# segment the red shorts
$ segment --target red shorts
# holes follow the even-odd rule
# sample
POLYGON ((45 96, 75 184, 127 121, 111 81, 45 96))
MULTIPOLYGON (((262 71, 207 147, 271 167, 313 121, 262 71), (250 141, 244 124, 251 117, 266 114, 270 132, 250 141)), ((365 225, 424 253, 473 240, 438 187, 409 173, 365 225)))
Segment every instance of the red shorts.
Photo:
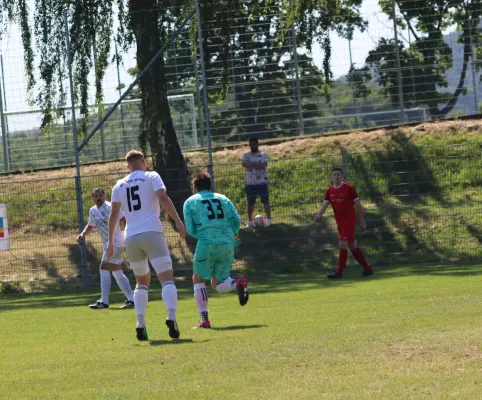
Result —
POLYGON ((339 239, 343 241, 348 241, 350 244, 355 242, 356 221, 354 222, 346 222, 342 224, 337 224, 338 231, 339 235, 339 239))

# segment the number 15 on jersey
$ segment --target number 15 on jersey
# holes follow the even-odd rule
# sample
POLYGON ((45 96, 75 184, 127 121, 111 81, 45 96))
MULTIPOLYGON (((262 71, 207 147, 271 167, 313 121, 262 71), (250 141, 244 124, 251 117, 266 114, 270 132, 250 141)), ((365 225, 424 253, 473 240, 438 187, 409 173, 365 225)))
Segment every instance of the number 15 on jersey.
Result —
POLYGON ((128 187, 126 188, 127 194, 127 198, 128 208, 129 212, 141 210, 141 201, 140 197, 137 193, 139 190, 139 186, 135 185, 137 186, 128 187))

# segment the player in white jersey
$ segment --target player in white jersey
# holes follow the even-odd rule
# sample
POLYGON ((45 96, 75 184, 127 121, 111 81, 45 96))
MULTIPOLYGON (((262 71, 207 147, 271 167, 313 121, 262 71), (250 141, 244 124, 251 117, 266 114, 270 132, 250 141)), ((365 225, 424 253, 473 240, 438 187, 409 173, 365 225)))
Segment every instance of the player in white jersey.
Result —
POLYGON ((162 285, 162 297, 168 312, 166 323, 171 338, 176 339, 181 335, 176 320, 177 298, 177 290, 173 280, 172 262, 167 244, 164 237, 162 223, 160 219, 160 205, 173 218, 181 237, 185 238, 186 230, 171 200, 166 193, 166 188, 161 178, 157 172, 147 171, 144 156, 140 151, 132 150, 127 153, 126 158, 127 164, 130 174, 117 182, 112 191, 112 209, 109 218, 109 240, 107 251, 109 257, 114 257, 114 235, 116 231, 121 209, 124 213, 127 222, 125 232, 125 242, 128 260, 136 278, 137 284, 134 294, 134 299, 137 318, 136 334, 138 340, 148 340, 145 317, 148 300, 148 290, 151 279, 148 260, 152 265, 162 285))
MULTIPOLYGON (((92 191, 92 198, 95 204, 89 211, 89 217, 88 222, 83 231, 77 236, 77 242, 80 244, 86 235, 97 229, 102 239, 103 247, 103 254, 100 266, 101 300, 88 306, 92 309, 98 309, 109 308, 109 297, 111 286, 111 271, 119 287, 127 297, 125 304, 120 309, 134 308, 134 304, 133 293, 128 279, 123 272, 121 268, 122 261, 121 257, 124 250, 124 239, 119 227, 116 229, 114 242, 115 246, 114 255, 110 260, 106 254, 106 250, 108 242, 108 219, 111 209, 111 203, 106 200, 105 189, 97 188, 92 191)), ((124 214, 119 214, 120 219, 124 220, 124 214)))

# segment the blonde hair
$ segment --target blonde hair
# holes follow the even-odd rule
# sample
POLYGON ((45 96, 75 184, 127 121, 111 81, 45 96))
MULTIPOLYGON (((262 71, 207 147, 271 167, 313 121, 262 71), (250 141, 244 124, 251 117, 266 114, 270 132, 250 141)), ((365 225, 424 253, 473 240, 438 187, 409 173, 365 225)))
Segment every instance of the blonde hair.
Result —
POLYGON ((133 162, 141 160, 144 160, 144 156, 142 152, 135 150, 130 150, 126 155, 126 161, 129 162, 133 162))

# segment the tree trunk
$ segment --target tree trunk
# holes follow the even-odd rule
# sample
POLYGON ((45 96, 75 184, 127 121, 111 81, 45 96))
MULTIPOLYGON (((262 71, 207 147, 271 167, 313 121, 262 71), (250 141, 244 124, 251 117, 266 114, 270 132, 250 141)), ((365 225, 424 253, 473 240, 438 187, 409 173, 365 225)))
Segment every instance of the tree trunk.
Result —
MULTIPOLYGON (((161 55, 140 80, 140 86, 142 98, 140 145, 144 152, 149 144, 152 153, 154 169, 160 174, 167 188, 168 193, 180 215, 184 201, 191 193, 187 166, 178 142, 170 111, 167 95, 167 85, 165 73, 165 61, 161 55)), ((160 40, 167 35, 159 29, 159 8, 156 0, 130 0, 130 23, 135 36, 137 48, 137 66, 141 72, 165 43, 160 40)))
POLYGON ((468 67, 469 59, 471 52, 470 42, 468 38, 464 38, 463 63, 462 70, 460 76, 458 85, 454 93, 448 102, 443 108, 442 110, 439 110, 437 105, 430 105, 430 112, 433 117, 445 117, 449 113, 450 113, 456 104, 459 97, 464 90, 464 86, 468 67))

